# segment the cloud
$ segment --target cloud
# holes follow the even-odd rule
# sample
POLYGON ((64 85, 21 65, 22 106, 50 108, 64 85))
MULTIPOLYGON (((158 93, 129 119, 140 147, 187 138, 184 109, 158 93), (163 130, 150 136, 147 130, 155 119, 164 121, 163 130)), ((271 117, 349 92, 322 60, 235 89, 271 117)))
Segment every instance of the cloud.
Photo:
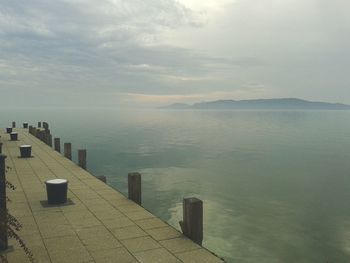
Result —
POLYGON ((254 1, 250 0, 200 1, 152 0, 148 1, 134 0, 127 1, 113 0, 59 0, 55 1, 33 0, 24 1, 14 0, 3 0, 0 4, 0 86, 4 96, 14 99, 20 92, 28 97, 28 103, 36 104, 35 91, 43 94, 60 93, 59 98, 48 98, 52 103, 61 104, 63 97, 80 93, 87 101, 98 92, 101 100, 105 99, 111 103, 128 103, 124 100, 110 100, 111 94, 122 94, 131 93, 161 96, 201 94, 205 97, 220 92, 237 96, 253 97, 261 93, 266 96, 289 96, 350 102, 346 70, 349 66, 350 55, 347 49, 350 38, 350 21, 345 11, 350 6, 348 2, 340 0, 332 1, 319 0, 302 2, 294 0, 279 2, 271 0, 254 1), (247 83, 254 83, 265 88, 258 93, 247 87, 247 83))

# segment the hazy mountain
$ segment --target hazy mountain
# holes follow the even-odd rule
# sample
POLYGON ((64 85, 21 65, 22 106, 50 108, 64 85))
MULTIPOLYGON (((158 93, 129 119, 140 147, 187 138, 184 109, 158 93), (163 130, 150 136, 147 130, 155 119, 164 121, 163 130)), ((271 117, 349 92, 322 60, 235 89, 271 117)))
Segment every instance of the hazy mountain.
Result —
POLYGON ((192 106, 184 103, 175 103, 170 105, 158 107, 161 109, 187 109, 191 107, 192 106))
POLYGON ((271 110, 275 109, 286 110, 292 109, 299 110, 297 109, 306 110, 350 110, 350 105, 335 103, 308 101, 300 99, 292 98, 283 98, 279 99, 265 99, 243 100, 219 100, 215 101, 205 102, 196 103, 192 105, 181 103, 177 103, 166 106, 160 107, 162 109, 233 109, 252 109, 271 110))

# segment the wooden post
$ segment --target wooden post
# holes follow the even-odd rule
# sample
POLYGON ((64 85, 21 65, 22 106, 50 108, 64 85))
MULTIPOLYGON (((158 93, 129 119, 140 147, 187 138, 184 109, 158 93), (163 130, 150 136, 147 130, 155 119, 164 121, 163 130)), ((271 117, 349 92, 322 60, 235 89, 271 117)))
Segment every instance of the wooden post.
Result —
POLYGON ((54 138, 54 147, 55 151, 59 152, 60 154, 61 151, 60 138, 54 138))
POLYGON ((52 135, 50 134, 50 130, 48 129, 44 130, 41 130, 42 136, 41 140, 49 146, 52 147, 52 135))
POLYGON ((39 129, 37 129, 36 136, 39 140, 42 140, 42 131, 39 129))
POLYGON ((64 156, 70 160, 72 160, 72 147, 71 143, 64 143, 64 156))
POLYGON ((97 176, 95 177, 105 183, 107 183, 107 181, 106 176, 97 176))
POLYGON ((6 156, 1 154, 0 155, 0 212, 1 210, 0 217, 0 250, 6 250, 8 247, 8 243, 7 224, 7 206, 6 201, 7 203, 6 196, 6 167, 5 162, 6 156))
POLYGON ((141 193, 141 174, 137 172, 133 172, 135 173, 129 173, 128 176, 128 198, 138 204, 141 205, 142 194, 141 193))
POLYGON ((45 132, 46 136, 44 137, 46 137, 46 141, 45 141, 48 146, 52 147, 52 136, 49 132, 45 132))
POLYGON ((183 221, 179 221, 183 234, 199 245, 202 245, 203 235, 203 203, 200 199, 192 197, 193 198, 183 198, 183 221))
POLYGON ((35 134, 36 137, 40 140, 41 140, 40 135, 41 137, 41 133, 40 129, 37 128, 35 134))
POLYGON ((38 128, 41 128, 41 122, 38 122, 38 128))
POLYGON ((45 130, 41 130, 41 140, 45 143, 47 144, 47 132, 46 134, 45 130))
POLYGON ((86 170, 86 158, 87 154, 86 149, 79 149, 78 152, 78 165, 82 168, 86 170))
POLYGON ((43 127, 45 130, 49 130, 49 126, 47 122, 43 122, 43 127))
POLYGON ((12 128, 15 128, 16 126, 16 122, 14 120, 12 123, 12 128))

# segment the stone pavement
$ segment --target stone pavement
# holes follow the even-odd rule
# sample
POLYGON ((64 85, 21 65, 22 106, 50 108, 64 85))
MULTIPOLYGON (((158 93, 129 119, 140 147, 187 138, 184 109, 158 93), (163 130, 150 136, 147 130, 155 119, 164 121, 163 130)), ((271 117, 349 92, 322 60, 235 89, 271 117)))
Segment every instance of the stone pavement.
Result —
MULTIPOLYGON (((8 196, 12 201, 8 203, 9 210, 19 220, 23 227, 19 234, 34 254, 35 262, 56 263, 86 263, 90 262, 103 263, 116 262, 121 263, 132 262, 155 263, 159 262, 170 263, 175 262, 208 263, 224 262, 204 248, 199 246, 185 237, 174 228, 156 217, 145 209, 126 198, 120 193, 78 166, 33 136, 23 129, 15 129, 19 134, 19 141, 9 141, 9 135, 0 130, 0 140, 3 144, 3 154, 7 155, 6 164, 11 167, 7 174, 7 179, 17 187, 14 191, 7 189, 8 196), (69 180, 68 204, 60 206, 49 206, 44 202, 47 201, 45 179, 64 178, 69 180), (19 147, 22 143, 32 145, 32 158, 24 159, 19 158, 19 147)), ((9 240, 10 249, 4 253, 10 263, 22 263, 29 262, 23 251, 15 241, 9 240)))

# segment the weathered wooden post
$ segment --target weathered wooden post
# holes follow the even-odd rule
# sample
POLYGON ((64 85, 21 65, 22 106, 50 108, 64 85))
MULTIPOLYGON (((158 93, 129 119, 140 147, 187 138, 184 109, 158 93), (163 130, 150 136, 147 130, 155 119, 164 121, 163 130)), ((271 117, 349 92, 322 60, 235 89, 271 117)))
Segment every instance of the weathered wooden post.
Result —
POLYGON ((47 143, 47 135, 46 137, 47 134, 45 130, 41 130, 41 140, 45 143, 47 143))
POLYGON ((48 146, 52 147, 52 136, 49 129, 45 130, 43 132, 43 140, 48 146))
POLYGON ((61 151, 60 138, 54 138, 54 147, 55 151, 59 152, 60 154, 61 151))
POLYGON ((38 129, 39 132, 38 135, 39 140, 43 141, 44 137, 44 130, 38 129))
POLYGON ((52 136, 49 132, 47 135, 47 142, 46 142, 51 148, 52 146, 52 136))
POLYGON ((133 172, 135 173, 128 173, 128 198, 138 204, 141 205, 142 194, 141 191, 141 174, 137 172, 133 172))
POLYGON ((39 140, 41 135, 41 130, 38 128, 36 128, 35 135, 39 140))
POLYGON ((47 122, 43 122, 43 128, 46 130, 50 129, 49 128, 49 126, 47 122))
POLYGON ((64 156, 70 160, 72 160, 72 144, 70 143, 64 143, 64 156))
POLYGON ((203 235, 203 203, 200 199, 192 197, 193 198, 183 198, 183 221, 179 221, 183 234, 199 245, 202 245, 203 235))
POLYGON ((86 170, 86 158, 87 154, 86 149, 79 149, 78 152, 78 165, 82 168, 86 170))
POLYGON ((5 162, 6 156, 1 154, 0 155, 0 250, 5 250, 8 248, 8 244, 7 223, 7 212, 6 201, 7 203, 6 196, 6 169, 5 162))
POLYGON ((95 177, 105 183, 107 183, 107 181, 106 176, 97 176, 95 177))
POLYGON ((41 139, 43 142, 47 144, 47 134, 45 130, 41 130, 41 139))
POLYGON ((38 128, 41 128, 41 122, 38 122, 38 128))
POLYGON ((16 122, 14 120, 12 123, 12 128, 15 128, 16 126, 16 122))

